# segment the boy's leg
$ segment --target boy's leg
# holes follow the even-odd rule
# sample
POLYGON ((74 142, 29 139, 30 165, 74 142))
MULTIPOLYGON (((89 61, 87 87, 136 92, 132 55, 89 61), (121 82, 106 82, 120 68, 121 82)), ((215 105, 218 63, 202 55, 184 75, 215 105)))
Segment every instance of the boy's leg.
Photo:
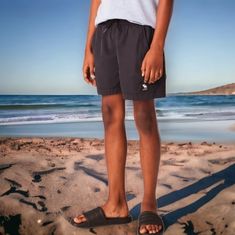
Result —
MULTIPOLYGON (((102 207, 107 217, 118 217, 116 216, 124 217, 128 215, 129 211, 128 206, 126 201, 125 190, 125 169, 127 149, 127 143, 125 127, 125 102, 121 94, 102 96, 102 113, 104 126, 105 136, 105 154, 107 166, 108 178, 109 192, 108 199, 102 207)), ((86 220, 84 216, 80 215, 73 220, 77 223, 82 222, 86 220)))
MULTIPOLYGON (((134 116, 137 129, 139 134, 140 142, 140 157, 143 176, 144 182, 144 193, 143 200, 141 204, 141 211, 149 210, 155 212, 157 211, 156 198, 156 188, 157 180, 160 158, 160 138, 158 129, 156 116, 154 104, 154 100, 152 98, 151 100, 139 101, 133 101, 134 107, 134 116)), ((140 229, 140 233, 145 233, 149 231, 156 231, 162 227, 155 225, 143 225, 140 229)))
MULTIPOLYGON (((116 95, 108 96, 104 96, 102 99, 102 111, 103 119, 105 134, 105 151, 107 167, 108 172, 109 188, 108 205, 115 206, 126 206, 127 207, 125 193, 125 169, 127 150, 127 143, 125 125, 125 101, 120 93, 116 95)), ((126 214, 128 214, 128 210, 126 209, 126 214)))

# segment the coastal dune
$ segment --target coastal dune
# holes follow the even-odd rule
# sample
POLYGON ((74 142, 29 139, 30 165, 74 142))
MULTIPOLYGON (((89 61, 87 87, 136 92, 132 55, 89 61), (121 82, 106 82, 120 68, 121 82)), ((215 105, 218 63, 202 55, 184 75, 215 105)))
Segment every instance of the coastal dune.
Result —
MULTIPOLYGON (((128 140, 128 153, 126 167, 126 196, 131 214, 134 220, 128 224, 93 228, 89 229, 78 229, 70 224, 70 218, 104 203, 107 198, 108 190, 108 183, 104 152, 104 143, 103 139, 85 138, 7 138, 1 137, 0 142, 0 234, 12 233, 19 234, 76 234, 129 235, 136 234, 137 220, 140 208, 140 204, 143 194, 143 178, 140 165, 138 141, 128 140)), ((234 234, 235 226, 235 145, 210 142, 193 143, 189 142, 162 142, 160 168, 156 193, 157 197, 158 211, 163 217, 166 229, 165 235, 196 234, 204 235, 211 234, 225 234, 230 235, 234 234)))
POLYGON ((231 84, 227 84, 220 86, 208 89, 205 90, 192 92, 191 92, 187 94, 202 95, 235 95, 235 83, 229 83, 231 84))

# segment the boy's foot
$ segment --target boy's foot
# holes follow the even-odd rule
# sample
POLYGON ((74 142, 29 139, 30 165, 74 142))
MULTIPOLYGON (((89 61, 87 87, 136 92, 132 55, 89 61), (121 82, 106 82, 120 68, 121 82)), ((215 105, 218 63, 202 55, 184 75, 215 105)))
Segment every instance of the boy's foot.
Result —
MULTIPOLYGON (((129 210, 127 204, 116 206, 107 203, 99 207, 101 208, 103 212, 105 217, 108 218, 127 218, 129 215, 129 210)), ((73 220, 77 225, 81 224, 87 220, 84 214, 79 214, 81 215, 76 216, 73 220)))
MULTIPOLYGON (((155 216, 150 215, 152 214, 147 212, 152 212, 156 214, 157 216, 156 215, 155 218, 160 222, 156 224, 156 223, 154 224, 150 222, 148 223, 150 224, 144 224, 140 225, 139 230, 139 234, 157 234, 163 231, 163 225, 162 221, 157 218, 156 217, 159 217, 157 213, 157 209, 156 204, 152 205, 147 204, 145 203, 141 203, 141 208, 140 217, 142 217, 142 221, 143 219, 144 221, 143 217, 145 216, 147 221, 149 216, 153 217, 155 216), (141 216, 141 214, 143 215, 141 216)), ((150 221, 154 218, 150 218, 149 221, 150 221)))

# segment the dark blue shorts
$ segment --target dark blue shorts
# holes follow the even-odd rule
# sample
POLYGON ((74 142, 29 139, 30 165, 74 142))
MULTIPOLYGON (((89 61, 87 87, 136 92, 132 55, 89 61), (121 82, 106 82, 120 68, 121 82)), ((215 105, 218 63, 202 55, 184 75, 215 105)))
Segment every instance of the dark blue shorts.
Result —
POLYGON ((133 100, 144 100, 163 97, 166 97, 166 82, 165 59, 164 60, 164 69, 162 77, 154 83, 145 85, 144 83, 144 79, 141 75, 141 65, 145 55, 149 48, 154 34, 154 30, 151 26, 138 24, 130 22, 124 19, 110 19, 97 25, 92 41, 92 50, 94 55, 95 71, 95 76, 97 87, 97 93, 101 95, 109 95, 121 93, 124 99, 133 100))

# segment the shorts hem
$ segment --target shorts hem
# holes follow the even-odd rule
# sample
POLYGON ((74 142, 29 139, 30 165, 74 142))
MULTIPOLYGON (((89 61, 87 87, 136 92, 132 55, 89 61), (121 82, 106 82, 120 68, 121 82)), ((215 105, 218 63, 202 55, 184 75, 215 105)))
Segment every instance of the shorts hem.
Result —
POLYGON ((114 88, 116 89, 102 90, 97 90, 97 93, 100 95, 112 95, 122 93, 121 89, 114 88))
POLYGON ((132 93, 134 94, 128 93, 130 94, 123 94, 123 98, 127 100, 148 100, 158 98, 162 98, 166 97, 166 93, 156 94, 140 94, 132 93))

